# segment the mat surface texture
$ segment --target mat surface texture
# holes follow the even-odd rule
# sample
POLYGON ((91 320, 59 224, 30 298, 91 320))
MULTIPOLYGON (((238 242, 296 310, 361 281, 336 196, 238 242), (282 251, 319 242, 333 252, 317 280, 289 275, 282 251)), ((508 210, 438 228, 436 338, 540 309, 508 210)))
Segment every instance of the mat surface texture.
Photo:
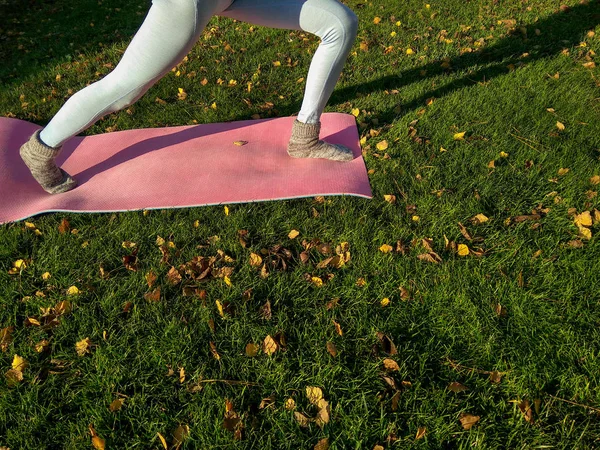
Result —
POLYGON ((351 115, 339 113, 324 113, 321 118, 322 125, 320 139, 344 145, 353 150, 354 160, 342 162, 311 158, 301 159, 289 157, 287 147, 295 117, 289 117, 170 127, 126 130, 88 136, 75 136, 66 142, 56 162, 80 184, 71 191, 54 195, 46 193, 35 181, 20 158, 19 149, 40 126, 27 121, 11 118, 0 118, 0 223, 17 221, 45 212, 105 212, 175 208, 332 195, 348 195, 373 198, 364 161, 361 152, 355 118, 351 115), (240 141, 247 141, 244 145, 235 145, 240 141))

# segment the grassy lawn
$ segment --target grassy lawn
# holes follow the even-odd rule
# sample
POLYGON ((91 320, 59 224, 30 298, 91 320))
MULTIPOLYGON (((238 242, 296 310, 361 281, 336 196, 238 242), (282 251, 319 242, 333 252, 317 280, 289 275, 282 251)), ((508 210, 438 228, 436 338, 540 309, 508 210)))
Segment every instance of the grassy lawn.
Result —
MULTIPOLYGON (((98 214, 48 214, 0 227, 0 448, 23 449, 127 448, 162 449, 162 435, 170 448, 343 449, 600 448, 600 198, 600 2, 576 0, 482 1, 346 1, 360 19, 359 36, 326 112, 355 113, 374 199, 339 196, 173 210, 98 214)), ((105 117, 82 134, 89 135, 111 131, 297 115, 310 59, 320 40, 313 35, 285 30, 271 30, 215 16, 187 59, 126 110, 105 117)), ((144 18, 151 2, 97 0, 23 2, 0 0, 0 114, 46 125, 70 95, 111 72, 144 18)))

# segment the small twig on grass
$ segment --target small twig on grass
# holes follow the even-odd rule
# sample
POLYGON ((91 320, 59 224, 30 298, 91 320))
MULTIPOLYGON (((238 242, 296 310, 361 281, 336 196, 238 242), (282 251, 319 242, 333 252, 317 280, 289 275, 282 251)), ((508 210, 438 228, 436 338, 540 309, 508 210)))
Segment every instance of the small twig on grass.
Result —
POLYGON ((466 370, 472 372, 480 373, 481 374, 488 375, 496 373, 500 375, 505 375, 507 372, 488 371, 476 368, 467 367, 455 362, 451 360, 447 355, 446 358, 451 367, 456 370, 466 370))
POLYGON ((600 413, 600 409, 586 405, 578 403, 568 400, 560 398, 550 394, 547 394, 551 397, 560 401, 561 401, 574 405, 589 409, 598 413, 600 413))

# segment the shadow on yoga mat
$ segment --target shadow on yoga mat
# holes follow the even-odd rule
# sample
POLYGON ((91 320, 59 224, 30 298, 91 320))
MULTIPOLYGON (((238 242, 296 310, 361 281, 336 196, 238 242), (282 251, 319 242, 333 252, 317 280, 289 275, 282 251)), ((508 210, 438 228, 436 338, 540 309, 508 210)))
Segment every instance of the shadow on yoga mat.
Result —
POLYGON ((354 151, 354 160, 347 162, 310 158, 293 158, 286 154, 294 117, 289 117, 172 127, 127 130, 90 136, 75 136, 64 144, 56 163, 78 180, 79 186, 65 193, 52 195, 45 192, 32 177, 19 155, 19 148, 41 126, 22 120, 0 117, 0 224, 20 220, 45 212, 105 212, 175 208, 331 195, 348 195, 373 198, 361 152, 355 119, 352 115, 339 113, 324 113, 321 118, 322 125, 320 138, 332 143, 342 144, 354 151), (244 146, 234 145, 235 141, 248 141, 244 146))

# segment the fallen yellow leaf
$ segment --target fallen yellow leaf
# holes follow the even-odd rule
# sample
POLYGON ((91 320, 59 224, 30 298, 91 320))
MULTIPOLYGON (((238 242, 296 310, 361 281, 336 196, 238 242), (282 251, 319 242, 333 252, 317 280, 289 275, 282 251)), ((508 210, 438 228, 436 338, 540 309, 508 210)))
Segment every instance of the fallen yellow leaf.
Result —
POLYGON ((311 404, 317 405, 319 402, 323 397, 323 393, 322 391, 319 387, 315 387, 309 386, 310 387, 306 387, 306 394, 308 399, 311 404))
POLYGON ((23 372, 26 367, 28 366, 28 362, 23 358, 16 354, 15 354, 13 358, 12 367, 13 369, 18 371, 23 372))
POLYGON ((377 143, 376 148, 381 151, 385 150, 388 148, 388 144, 387 140, 380 141, 382 142, 377 143))
POLYGON ((393 247, 387 244, 383 244, 379 249, 381 252, 386 253, 387 253, 393 250, 393 247))

